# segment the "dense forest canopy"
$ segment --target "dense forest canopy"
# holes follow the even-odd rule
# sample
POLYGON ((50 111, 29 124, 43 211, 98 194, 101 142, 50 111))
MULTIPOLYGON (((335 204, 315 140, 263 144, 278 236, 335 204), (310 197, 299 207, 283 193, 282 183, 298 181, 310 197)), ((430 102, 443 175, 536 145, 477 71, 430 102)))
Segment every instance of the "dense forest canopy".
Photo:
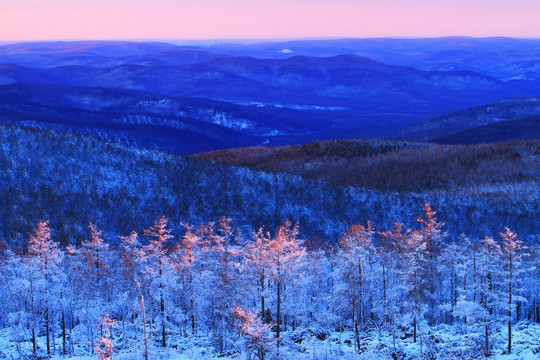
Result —
POLYGON ((467 146, 457 145, 442 145, 396 141, 366 140, 334 140, 279 147, 254 147, 220 150, 207 153, 193 155, 193 157, 211 160, 221 163, 275 173, 283 173, 299 175, 307 179, 321 179, 337 185, 371 189, 389 192, 400 192, 413 191, 418 193, 433 190, 457 190, 477 184, 516 184, 537 181, 540 174, 540 164, 537 159, 540 154, 540 146, 537 140, 498 144, 480 144, 467 146))
MULTIPOLYGON (((539 199, 538 192, 537 141, 475 148, 463 148, 420 146, 419 150, 425 157, 418 157, 419 163, 414 163, 413 149, 403 148, 404 156, 395 151, 367 157, 359 156, 357 162, 368 161, 385 166, 380 156, 396 156, 396 160, 386 163, 399 165, 400 158, 406 160, 413 180, 423 168, 434 172, 438 167, 429 165, 427 159, 445 158, 451 160, 442 171, 454 179, 460 179, 459 175, 450 173, 451 164, 472 163, 478 153, 481 166, 471 174, 487 171, 495 176, 493 181, 465 182, 463 188, 438 188, 423 192, 387 191, 339 186, 323 179, 310 179, 288 174, 274 174, 222 165, 203 160, 186 158, 155 151, 129 148, 95 139, 9 126, 0 126, 0 169, 1 203, 5 204, 0 210, 0 237, 6 241, 22 244, 32 225, 41 219, 49 219, 60 244, 79 243, 86 237, 84 229, 89 220, 100 226, 106 237, 114 242, 118 235, 137 230, 162 214, 178 221, 198 222, 216 219, 223 215, 231 216, 236 227, 245 227, 246 234, 263 225, 276 226, 286 220, 299 223, 302 236, 335 242, 346 227, 370 219, 376 228, 389 227, 393 221, 408 221, 418 215, 423 202, 430 202, 439 212, 440 219, 448 223, 448 231, 457 237, 462 231, 474 236, 495 235, 494 227, 509 226, 526 238, 534 235, 538 228, 539 199), (462 161, 456 156, 460 154, 468 154, 462 161), (503 184, 496 179, 512 179, 503 184), (436 149, 447 149, 439 156, 436 149), (501 160, 511 160, 506 167, 501 160)), ((328 174, 341 172, 330 168, 328 174)))

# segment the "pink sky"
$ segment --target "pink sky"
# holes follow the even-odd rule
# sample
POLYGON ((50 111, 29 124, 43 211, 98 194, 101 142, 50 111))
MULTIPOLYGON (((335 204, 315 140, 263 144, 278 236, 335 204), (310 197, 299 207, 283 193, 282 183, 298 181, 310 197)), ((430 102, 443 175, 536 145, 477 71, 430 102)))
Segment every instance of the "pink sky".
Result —
POLYGON ((42 40, 53 39, 200 39, 255 38, 335 37, 377 37, 386 36, 413 37, 454 35, 540 37, 540 0, 0 0, 0 41, 42 40))

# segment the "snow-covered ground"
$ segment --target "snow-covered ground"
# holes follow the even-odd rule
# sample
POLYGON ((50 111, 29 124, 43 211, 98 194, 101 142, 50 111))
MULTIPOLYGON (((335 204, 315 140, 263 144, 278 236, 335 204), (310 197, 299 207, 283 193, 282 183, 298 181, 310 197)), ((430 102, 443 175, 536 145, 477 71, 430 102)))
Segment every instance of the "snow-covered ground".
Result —
MULTIPOLYGON (((398 359, 406 360, 421 359, 481 359, 486 358, 498 360, 533 360, 540 359, 540 324, 522 322, 515 325, 513 329, 513 349, 511 354, 506 353, 507 340, 505 328, 501 328, 491 339, 492 349, 491 356, 486 357, 481 350, 484 340, 482 331, 466 333, 463 329, 447 325, 432 326, 422 340, 414 344, 411 337, 400 336, 394 349, 391 335, 375 330, 361 334, 361 346, 363 350, 359 355, 355 352, 352 332, 336 332, 329 334, 323 339, 312 331, 304 330, 284 332, 283 343, 278 354, 275 348, 264 359, 307 360, 321 359, 326 360, 349 359, 367 360, 398 359)), ((157 360, 168 359, 181 360, 202 359, 243 360, 250 357, 246 351, 240 351, 243 347, 242 339, 231 339, 231 350, 221 354, 212 349, 210 336, 186 338, 171 335, 169 339, 170 347, 165 349, 154 343, 149 344, 149 359, 157 360)), ((32 347, 29 343, 20 343, 20 350, 12 339, 14 335, 3 329, 0 333, 0 359, 27 359, 21 353, 28 356, 32 347)), ((120 339, 116 339, 113 359, 120 360, 143 359, 143 341, 137 342, 133 337, 123 349, 120 339)), ((65 356, 59 355, 52 356, 52 360, 83 360, 98 359, 97 354, 88 354, 89 345, 84 344, 74 347, 74 354, 65 356)), ((61 345, 61 338, 56 338, 57 351, 61 345)), ((39 338, 38 343, 43 346, 45 339, 39 338)), ((40 346, 40 354, 44 355, 44 348, 40 346)), ((254 353, 251 358, 256 358, 254 353)))

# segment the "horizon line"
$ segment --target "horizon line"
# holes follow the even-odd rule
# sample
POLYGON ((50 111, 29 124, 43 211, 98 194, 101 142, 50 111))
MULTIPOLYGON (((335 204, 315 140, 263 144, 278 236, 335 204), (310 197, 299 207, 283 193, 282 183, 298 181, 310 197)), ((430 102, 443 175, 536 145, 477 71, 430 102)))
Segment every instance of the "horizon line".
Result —
POLYGON ((4 45, 28 43, 74 42, 153 42, 176 43, 180 42, 195 43, 222 43, 229 42, 236 43, 277 42, 302 41, 321 41, 344 40, 369 40, 384 39, 407 40, 436 39, 466 38, 473 39, 505 39, 528 40, 540 40, 540 36, 515 36, 499 35, 483 36, 461 35, 422 36, 421 36, 380 36, 360 37, 352 36, 304 37, 289 37, 279 38, 266 37, 244 38, 143 38, 60 38, 40 39, 0 40, 0 45, 4 45))

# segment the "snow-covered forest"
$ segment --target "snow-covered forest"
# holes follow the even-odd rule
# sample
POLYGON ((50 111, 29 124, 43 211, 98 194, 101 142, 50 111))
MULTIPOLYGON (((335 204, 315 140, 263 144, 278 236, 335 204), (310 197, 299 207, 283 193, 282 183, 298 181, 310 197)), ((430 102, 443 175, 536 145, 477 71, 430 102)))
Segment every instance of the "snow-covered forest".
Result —
POLYGON ((297 225, 287 221, 275 228, 261 228, 248 235, 233 227, 230 217, 198 224, 179 223, 181 231, 172 231, 173 220, 162 216, 140 233, 132 232, 111 243, 92 222, 87 227, 87 239, 79 245, 61 246, 55 238, 55 231, 45 219, 35 224, 24 249, 12 249, 4 243, 1 250, 0 320, 2 339, 0 357, 13 358, 80 357, 106 359, 210 358, 219 356, 231 359, 340 359, 345 358, 398 359, 470 359, 493 355, 509 359, 538 358, 540 354, 540 244, 523 240, 510 228, 501 228, 497 237, 455 237, 449 234, 430 206, 426 203, 411 229, 398 222, 388 229, 375 229, 369 222, 348 227, 334 245, 302 240, 297 225))

